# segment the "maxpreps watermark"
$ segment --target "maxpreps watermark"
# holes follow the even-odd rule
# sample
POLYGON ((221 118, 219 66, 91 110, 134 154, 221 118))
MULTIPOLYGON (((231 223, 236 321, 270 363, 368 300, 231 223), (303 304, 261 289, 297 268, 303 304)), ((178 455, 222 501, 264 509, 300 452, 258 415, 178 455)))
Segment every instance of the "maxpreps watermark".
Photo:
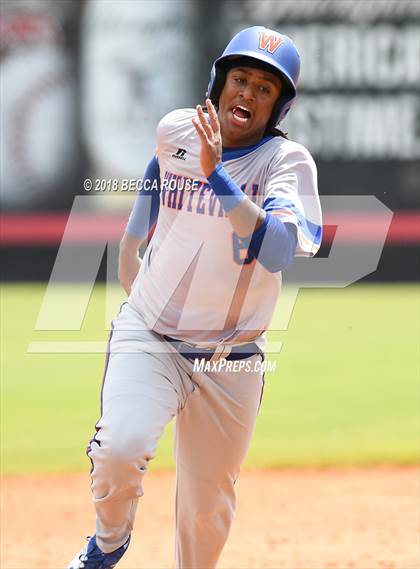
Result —
MULTIPOLYGON (((103 314, 105 328, 109 330, 109 324, 117 312, 122 300, 122 292, 113 281, 118 263, 119 250, 115 245, 115 235, 122 236, 126 222, 126 218, 108 223, 105 231, 96 236, 94 231, 95 223, 89 225, 91 233, 81 233, 80 220, 95 219, 95 214, 99 209, 95 202, 100 197, 93 191, 88 195, 75 196, 51 275, 35 323, 34 331, 80 331, 84 325, 86 314, 92 298, 92 291, 105 254, 108 268, 103 314), (82 238, 91 240, 90 247, 75 247, 73 243, 80 243, 82 238), (76 288, 72 282, 81 282, 76 288)), ((374 196, 340 196, 321 196, 324 225, 336 227, 328 258, 296 259, 283 277, 282 290, 270 330, 287 330, 299 292, 305 288, 343 288, 371 273, 377 269, 393 213, 374 196), (369 223, 369 242, 355 238, 354 219, 358 226, 369 223), (370 220, 374 218, 374 231, 370 220)), ((106 351, 106 342, 44 340, 30 341, 28 351, 32 353, 93 353, 106 351)), ((176 242, 180 224, 186 223, 182 216, 175 216, 172 224, 162 239, 176 242)), ((279 354, 282 342, 269 340, 265 353, 279 354)), ((226 321, 232 304, 227 302, 220 310, 220 321, 226 321)), ((166 305, 172 294, 170 286, 167 291, 160 291, 162 306, 166 305)), ((184 269, 189 271, 189 278, 193 279, 200 266, 198 262, 184 269)), ((229 282, 232 298, 242 272, 238 269, 237 278, 229 282)), ((194 245, 198 253, 205 244, 202 237, 194 245)), ((155 252, 154 262, 166 262, 166 258, 159 261, 161 247, 155 252)), ((228 363, 241 372, 243 364, 228 363)), ((150 200, 145 202, 145 207, 151 207, 151 193, 150 200)), ((189 307, 187 302, 183 309, 188 315, 189 307)), ((241 302, 246 302, 248 291, 241 302)), ((229 369, 225 363, 221 369, 229 369)), ((185 278, 180 272, 179 279, 185 278)), ((157 343, 156 351, 162 344, 157 343)), ((310 211, 310 200, 307 205, 310 211)))
POLYGON ((235 360, 228 360, 224 358, 212 362, 204 359, 205 358, 195 358, 193 368, 194 373, 208 373, 233 372, 239 373, 243 372, 247 373, 252 372, 264 373, 269 372, 275 372, 277 361, 264 360, 258 359, 255 361, 250 361, 249 359, 235 360))

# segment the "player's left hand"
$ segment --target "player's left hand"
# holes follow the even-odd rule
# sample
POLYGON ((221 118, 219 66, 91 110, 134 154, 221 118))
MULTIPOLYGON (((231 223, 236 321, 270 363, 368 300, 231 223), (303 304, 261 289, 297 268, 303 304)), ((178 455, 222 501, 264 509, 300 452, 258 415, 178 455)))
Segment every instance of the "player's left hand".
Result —
POLYGON ((206 105, 209 115, 209 122, 200 104, 196 106, 197 118, 193 118, 192 121, 199 136, 201 141, 201 145, 200 160, 201 168, 206 178, 214 171, 217 165, 221 162, 222 154, 222 141, 220 129, 220 125, 216 111, 210 99, 206 99, 206 105))

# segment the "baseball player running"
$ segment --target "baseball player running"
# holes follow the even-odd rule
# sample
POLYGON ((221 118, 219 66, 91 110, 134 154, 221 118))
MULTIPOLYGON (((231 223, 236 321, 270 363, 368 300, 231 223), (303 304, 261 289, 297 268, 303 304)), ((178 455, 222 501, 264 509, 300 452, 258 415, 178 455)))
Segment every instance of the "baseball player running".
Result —
POLYGON ((263 27, 251 27, 236 34, 212 68, 205 108, 173 110, 160 121, 157 130, 157 151, 148 166, 121 244, 119 277, 129 296, 113 323, 103 384, 101 417, 87 451, 92 464, 92 490, 97 519, 95 534, 69 565, 69 569, 112 569, 129 546, 139 497, 143 495, 142 482, 165 426, 176 416, 175 454, 177 471, 175 568, 180 569, 215 568, 225 544, 235 512, 235 484, 253 432, 263 390, 262 362, 265 337, 281 285, 281 271, 297 256, 311 256, 318 250, 321 238, 321 219, 315 163, 306 148, 287 139, 278 127, 295 100, 300 61, 296 47, 289 37, 263 27), (156 227, 142 260, 138 259, 139 246, 156 227))

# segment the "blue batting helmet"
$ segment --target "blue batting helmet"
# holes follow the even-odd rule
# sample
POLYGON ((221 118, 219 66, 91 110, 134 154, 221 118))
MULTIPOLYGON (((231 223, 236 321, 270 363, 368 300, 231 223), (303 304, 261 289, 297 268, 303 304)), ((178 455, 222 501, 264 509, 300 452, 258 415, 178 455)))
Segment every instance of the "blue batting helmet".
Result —
POLYGON ((261 68, 277 75, 281 78, 283 86, 282 92, 274 107, 269 122, 269 126, 278 126, 289 110, 296 96, 296 86, 300 69, 300 57, 296 47, 291 39, 287 36, 261 26, 254 26, 243 30, 233 37, 225 49, 221 57, 216 60, 212 68, 210 81, 208 87, 207 95, 213 103, 217 104, 226 79, 226 74, 229 69, 239 65, 261 68))

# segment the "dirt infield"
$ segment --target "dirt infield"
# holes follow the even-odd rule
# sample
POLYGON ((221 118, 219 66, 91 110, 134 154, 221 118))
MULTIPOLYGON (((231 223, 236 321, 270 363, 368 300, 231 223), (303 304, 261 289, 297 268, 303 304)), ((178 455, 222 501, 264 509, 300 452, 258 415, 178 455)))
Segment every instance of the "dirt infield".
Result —
MULTIPOLYGON (((420 471, 413 468, 379 468, 367 470, 284 471, 276 472, 243 472, 238 483, 238 513, 230 539, 219 565, 220 569, 270 568, 275 569, 345 569, 416 569, 420 566, 419 541, 419 493, 420 471)), ((1 568, 6 569, 64 568, 81 546, 82 537, 92 532, 94 518, 90 502, 89 478, 87 474, 43 477, 7 477, 2 481, 1 568)), ((168 568, 172 567, 173 535, 173 503, 174 475, 170 473, 149 473, 145 480, 145 495, 140 502, 133 543, 118 567, 122 569, 168 568)))

